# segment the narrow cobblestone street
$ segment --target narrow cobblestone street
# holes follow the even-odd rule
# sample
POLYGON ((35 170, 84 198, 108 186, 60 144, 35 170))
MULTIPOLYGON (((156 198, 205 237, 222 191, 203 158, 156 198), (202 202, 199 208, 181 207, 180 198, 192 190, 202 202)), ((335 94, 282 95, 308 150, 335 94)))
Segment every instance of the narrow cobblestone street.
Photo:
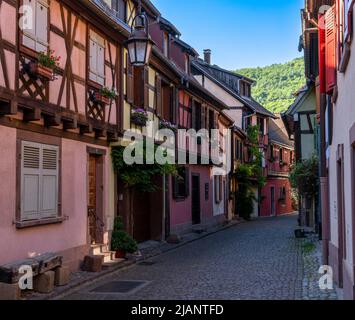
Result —
MULTIPOLYGON (((283 300, 308 299, 303 295, 305 281, 304 276, 316 279, 312 273, 317 272, 317 267, 307 266, 304 274, 304 259, 302 253, 302 241, 295 240, 293 232, 297 222, 296 216, 258 220, 237 226, 215 234, 153 259, 154 265, 138 265, 116 273, 109 278, 93 285, 89 285, 72 294, 64 299, 103 299, 107 300, 144 299, 251 299, 283 300), (117 280, 134 281, 143 281, 145 285, 129 294, 93 293, 94 289, 117 280)), ((336 295, 323 295, 319 299, 335 298, 336 295)), ((317 298, 317 294, 314 289, 310 298, 317 298)))

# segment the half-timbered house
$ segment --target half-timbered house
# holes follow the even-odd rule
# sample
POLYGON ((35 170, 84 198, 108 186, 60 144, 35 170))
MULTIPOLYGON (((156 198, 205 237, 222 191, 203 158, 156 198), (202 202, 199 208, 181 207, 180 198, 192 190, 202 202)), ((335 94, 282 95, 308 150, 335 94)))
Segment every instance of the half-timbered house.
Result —
MULTIPOLYGON (((0 264, 50 251, 63 254, 65 263, 75 270, 84 256, 90 252, 92 244, 103 244, 99 251, 105 257, 105 261, 110 260, 107 244, 115 212, 114 174, 111 165, 109 144, 116 140, 124 125, 124 53, 123 44, 130 32, 130 25, 135 11, 133 2, 120 0, 115 1, 95 0, 85 1, 47 0, 1 0, 0 5, 0 148, 5 152, 0 161, 0 170, 3 181, 0 191, 0 228, 3 241, 0 248, 0 264), (55 60, 51 70, 43 63, 55 60)), ((155 10, 151 5, 147 10, 155 10)))
MULTIPOLYGON (((272 113, 259 104, 252 96, 252 90, 253 80, 238 74, 223 69, 218 66, 211 63, 211 50, 208 49, 204 51, 204 59, 195 59, 192 63, 192 72, 199 83, 227 104, 228 109, 224 111, 224 114, 233 120, 235 126, 246 133, 249 126, 254 126, 259 125, 260 131, 259 139, 260 145, 260 150, 266 155, 268 143, 268 127, 269 119, 275 117, 272 113)), ((256 217, 260 215, 260 196, 261 190, 255 188, 255 195, 258 200, 255 204, 253 216, 256 217)), ((231 215, 236 215, 235 206, 231 204, 229 206, 233 211, 231 215)), ((264 160, 263 166, 265 176, 266 174, 266 163, 264 160)), ((230 184, 229 189, 235 190, 235 188, 230 184)), ((232 199, 228 200, 232 203, 232 199)), ((230 183, 234 180, 233 178, 230 183)))

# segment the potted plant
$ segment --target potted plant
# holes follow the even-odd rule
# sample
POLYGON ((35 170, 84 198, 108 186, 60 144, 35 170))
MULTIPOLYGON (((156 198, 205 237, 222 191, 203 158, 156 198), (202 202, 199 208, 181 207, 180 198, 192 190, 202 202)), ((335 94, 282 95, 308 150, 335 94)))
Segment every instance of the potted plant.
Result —
POLYGON ((131 254, 135 253, 138 249, 136 241, 126 232, 124 231, 114 231, 112 235, 111 246, 111 250, 116 252, 115 257, 119 259, 120 258, 125 258, 127 253, 131 253, 131 254))
POLYGON ((48 51, 50 52, 43 52, 39 53, 37 60, 38 61, 32 61, 28 64, 27 69, 28 74, 33 77, 40 77, 49 81, 54 80, 54 69, 59 66, 59 62, 61 58, 60 56, 55 56, 55 52, 52 50, 48 51))
POLYGON ((142 126, 146 126, 148 120, 148 116, 147 112, 143 109, 139 108, 140 109, 133 109, 131 115, 131 122, 137 125, 142 126))
POLYGON ((125 258, 127 253, 133 253, 137 251, 138 250, 137 243, 128 233, 123 230, 124 228, 123 222, 121 217, 117 217, 115 220, 114 226, 114 230, 112 234, 111 243, 111 250, 116 252, 115 256, 118 260, 119 259, 125 258))
POLYGON ((159 126, 160 129, 168 129, 174 131, 177 129, 175 125, 174 125, 170 122, 165 120, 161 120, 159 126))
POLYGON ((105 104, 105 105, 109 105, 111 101, 115 99, 117 97, 117 93, 114 89, 110 89, 107 87, 102 87, 100 90, 93 93, 93 98, 96 103, 105 104))

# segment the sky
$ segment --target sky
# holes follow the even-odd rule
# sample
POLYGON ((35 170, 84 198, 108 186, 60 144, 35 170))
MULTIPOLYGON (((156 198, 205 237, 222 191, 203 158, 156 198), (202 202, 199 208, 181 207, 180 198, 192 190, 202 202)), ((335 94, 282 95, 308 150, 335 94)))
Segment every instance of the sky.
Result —
POLYGON ((176 26, 182 34, 181 39, 188 43, 198 51, 202 57, 203 49, 212 49, 212 63, 231 70, 247 67, 260 67, 276 63, 284 63, 302 55, 298 50, 299 37, 301 33, 301 25, 300 10, 304 4, 304 0, 181 0, 151 0, 162 14, 176 26))

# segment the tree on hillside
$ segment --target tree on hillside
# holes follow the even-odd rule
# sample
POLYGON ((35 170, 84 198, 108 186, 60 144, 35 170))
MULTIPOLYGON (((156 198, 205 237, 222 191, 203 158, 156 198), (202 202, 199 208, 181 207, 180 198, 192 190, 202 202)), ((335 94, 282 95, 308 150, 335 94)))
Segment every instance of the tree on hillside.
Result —
POLYGON ((265 67, 247 68, 236 70, 237 73, 253 79, 257 82, 252 90, 252 94, 255 99, 267 109, 275 113, 279 113, 288 109, 289 106, 293 103, 295 98, 293 95, 298 89, 305 85, 304 66, 304 62, 303 58, 298 58, 284 64, 275 64, 265 67))

